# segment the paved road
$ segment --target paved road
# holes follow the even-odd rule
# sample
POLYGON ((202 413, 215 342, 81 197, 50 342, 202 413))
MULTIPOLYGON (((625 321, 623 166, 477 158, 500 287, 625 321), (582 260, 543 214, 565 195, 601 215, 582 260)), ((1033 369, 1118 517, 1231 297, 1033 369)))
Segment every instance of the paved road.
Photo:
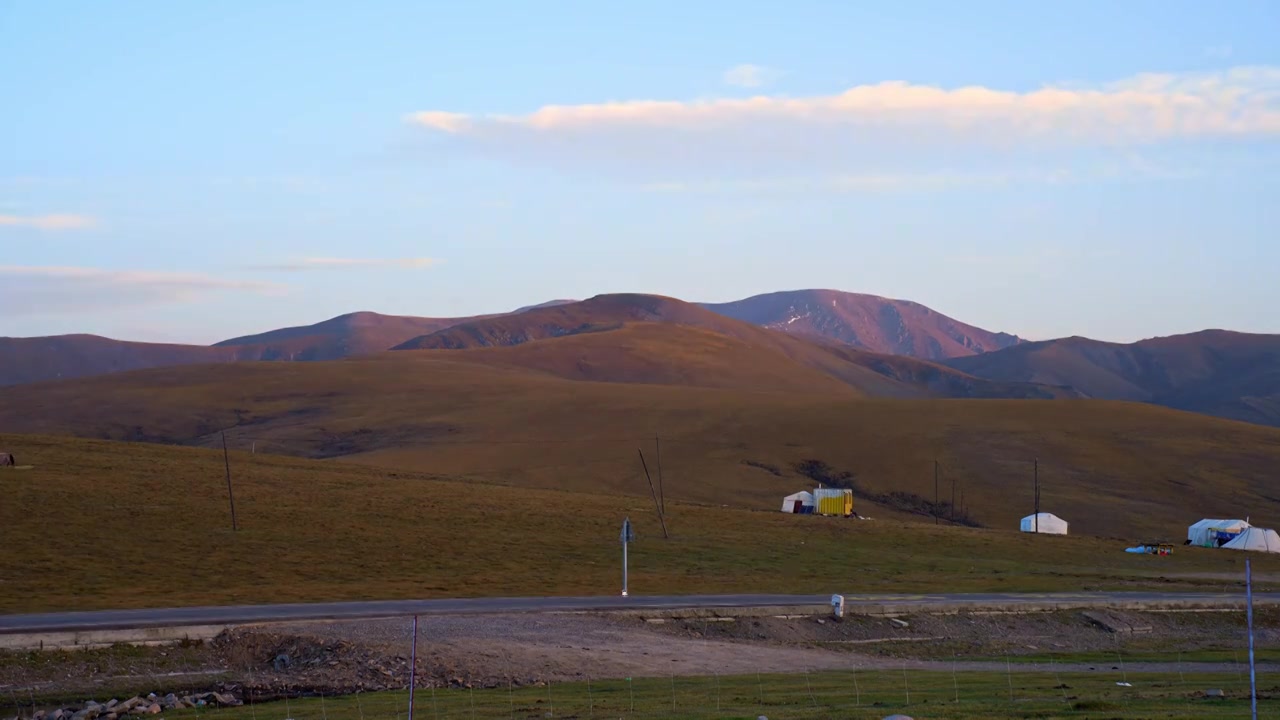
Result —
MULTIPOLYGON (((830 603, 830 595, 756 595, 633 596, 493 598, 377 601, 92 611, 13 615, 0 615, 0 634, 122 629, 203 625, 224 625, 284 621, 354 619, 422 615, 576 611, 711 609, 800 606, 830 603)), ((919 611, 941 608, 980 609, 1030 607, 1047 603, 1079 607, 1141 603, 1164 604, 1242 604, 1242 594, 1208 593, 1134 593, 974 594, 853 594, 845 596, 848 610, 887 605, 919 611)), ((1280 593, 1254 594, 1257 604, 1280 604, 1280 593)))

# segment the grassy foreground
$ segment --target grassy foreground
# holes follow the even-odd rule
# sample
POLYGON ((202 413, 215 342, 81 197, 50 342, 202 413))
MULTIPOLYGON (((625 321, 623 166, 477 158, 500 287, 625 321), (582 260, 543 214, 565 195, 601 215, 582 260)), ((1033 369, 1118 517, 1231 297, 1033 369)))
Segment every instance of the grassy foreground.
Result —
MULTIPOLYGON (((366 599, 539 595, 612 595, 620 591, 619 525, 629 514, 639 534, 631 553, 631 589, 636 594, 764 592, 807 593, 1226 589, 1241 577, 1244 553, 1179 548, 1172 557, 1126 555, 1123 541, 1084 537, 1036 537, 1015 532, 944 527, 888 520, 856 521, 667 502, 671 539, 664 541, 648 498, 514 488, 345 464, 241 453, 231 454, 239 532, 230 529, 222 454, 202 449, 26 436, 0 436, 0 443, 19 448, 32 470, 0 473, 0 522, 5 548, 0 555, 0 612, 366 599)), ((1254 557, 1256 575, 1274 577, 1280 563, 1273 557, 1254 557)))
MULTIPOLYGON (((1235 674, 1121 673, 987 672, 851 671, 823 673, 762 676, 641 678, 532 687, 473 690, 418 688, 414 700, 415 718, 676 718, 696 720, 766 716, 771 719, 880 718, 898 712, 919 717, 961 719, 1013 717, 1026 718, 1233 718, 1249 716, 1248 684, 1235 674), (1223 689, 1227 698, 1212 700, 1202 697, 1208 688, 1223 689)), ((292 701, 220 710, 190 710, 165 715, 183 719, 250 720, 283 712, 296 720, 362 720, 404 717, 409 707, 407 692, 394 692, 292 701)), ((1263 713, 1272 709, 1275 701, 1268 698, 1259 703, 1263 713)))

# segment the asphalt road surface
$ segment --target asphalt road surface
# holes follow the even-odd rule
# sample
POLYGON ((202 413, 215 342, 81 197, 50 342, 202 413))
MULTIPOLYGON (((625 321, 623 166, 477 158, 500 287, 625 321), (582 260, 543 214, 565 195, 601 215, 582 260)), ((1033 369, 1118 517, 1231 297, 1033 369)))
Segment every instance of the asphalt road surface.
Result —
MULTIPOLYGON (((750 607, 778 607, 829 604, 831 595, 760 595, 629 596, 492 598, 377 601, 90 611, 13 615, 0 615, 0 634, 121 629, 203 625, 227 625, 286 621, 359 619, 419 615, 631 610, 726 609, 750 607)), ((1081 606, 1133 603, 1243 603, 1244 594, 1117 592, 1105 593, 1000 594, 851 594, 845 596, 846 609, 890 604, 895 607, 924 612, 940 606, 979 609, 1059 603, 1081 606)), ((1280 593, 1254 593, 1256 604, 1280 604, 1280 593)))

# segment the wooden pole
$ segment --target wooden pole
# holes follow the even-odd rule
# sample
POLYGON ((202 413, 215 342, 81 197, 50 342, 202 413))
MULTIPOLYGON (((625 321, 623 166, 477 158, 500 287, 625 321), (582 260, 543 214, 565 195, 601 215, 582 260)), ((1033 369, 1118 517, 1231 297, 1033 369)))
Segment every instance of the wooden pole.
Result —
POLYGON ((954 522, 956 513, 956 480, 954 472, 951 477, 951 494, 950 517, 951 521, 954 522))
POLYGON ((664 515, 655 490, 654 485, 645 461, 642 450, 638 450, 639 456, 651 491, 651 495, 655 504, 655 509, 658 515, 662 528, 665 540, 669 537, 664 515))
POLYGON ((937 460, 935 458, 934 467, 935 495, 935 500, 933 510, 935 525, 939 524, 939 514, 938 510, 939 498, 939 465, 937 460))
POLYGON ((229 465, 229 456, 225 434, 223 431, 222 436, 222 443, 224 451, 224 462, 228 492, 230 511, 233 527, 233 531, 238 531, 238 525, 237 521, 233 495, 231 473, 229 465))
POLYGON ((1038 517, 1040 513, 1040 493, 1038 477, 1038 457, 1034 461, 1034 521, 1033 519, 1035 533, 1038 533, 1038 517))
POLYGON ((663 515, 665 515, 665 497, 663 477, 660 448, 660 442, 659 438, 655 436, 655 446, 656 460, 658 475, 658 490, 659 500, 663 515))

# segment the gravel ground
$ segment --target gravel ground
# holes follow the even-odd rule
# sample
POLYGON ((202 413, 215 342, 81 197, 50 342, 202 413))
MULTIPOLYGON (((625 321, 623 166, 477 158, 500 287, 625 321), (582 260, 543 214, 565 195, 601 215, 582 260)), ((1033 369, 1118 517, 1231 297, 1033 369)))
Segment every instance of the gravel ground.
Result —
MULTIPOLYGON (((462 616, 422 617, 419 622, 419 656, 456 665, 460 676, 506 675, 560 681, 613 677, 785 672, 809 669, 870 666, 849 654, 812 647, 786 647, 661 632, 642 620, 582 614, 540 614, 534 615, 462 616)), ((407 653, 411 645, 411 624, 405 619, 302 624, 278 626, 276 631, 361 642, 395 653, 407 653)))
MULTIPOLYGON (((1079 611, 1025 615, 906 616, 897 624, 887 618, 852 616, 838 622, 828 618, 744 618, 736 621, 678 620, 656 623, 626 615, 544 614, 425 616, 419 620, 418 673, 422 684, 483 687, 610 678, 775 673, 849 669, 1005 670, 1005 656, 1108 652, 1105 661, 1020 664, 1022 671, 1113 671, 1170 671, 1170 664, 1122 661, 1122 654, 1190 652, 1212 648, 1244 648, 1245 638, 1243 613, 1113 613, 1112 617, 1143 629, 1142 634, 1118 635, 1101 628, 1079 611)), ((32 687, 38 693, 77 692, 149 679, 138 691, 164 693, 169 685, 252 688, 259 698, 316 690, 330 694, 404 685, 412 643, 410 618, 377 620, 293 623, 238 628, 209 643, 163 648, 119 648, 64 652, 0 653, 0 692, 32 687), (282 654, 290 656, 287 668, 272 666, 282 654)), ((1256 616, 1259 648, 1280 648, 1280 608, 1263 608, 1256 616)), ((1231 671, 1232 664, 1182 662, 1182 671, 1231 671)), ((1278 672, 1280 668, 1264 664, 1259 671, 1278 672)))

